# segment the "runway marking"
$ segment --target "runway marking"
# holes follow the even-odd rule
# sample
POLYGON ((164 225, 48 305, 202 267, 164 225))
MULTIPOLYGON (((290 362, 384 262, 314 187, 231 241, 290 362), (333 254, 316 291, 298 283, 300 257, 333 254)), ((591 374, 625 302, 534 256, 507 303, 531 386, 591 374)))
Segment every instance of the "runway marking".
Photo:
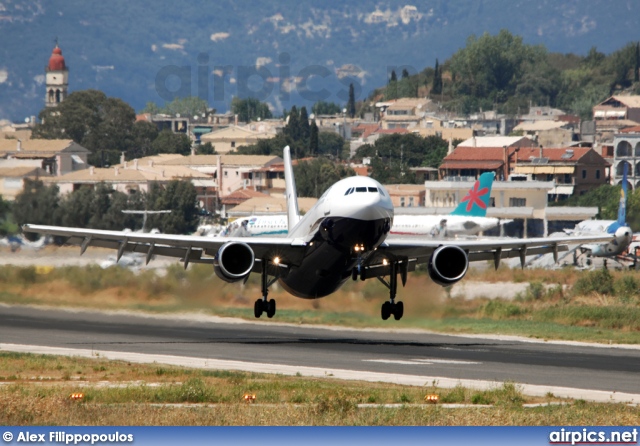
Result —
POLYGON ((373 362, 393 364, 410 365, 421 365, 444 364, 468 365, 472 365, 483 364, 479 362, 457 360, 439 359, 416 359, 404 360, 382 359, 366 359, 362 362, 373 362))
MULTIPOLYGON (((504 382, 484 380, 452 378, 437 376, 399 374, 395 373, 385 373, 357 370, 336 369, 304 366, 258 363, 210 358, 186 357, 170 355, 134 353, 111 351, 0 343, 0 351, 7 351, 36 354, 46 354, 128 361, 134 363, 153 363, 203 369, 234 370, 249 372, 279 374, 294 376, 300 375, 305 376, 373 382, 386 382, 403 385, 422 387, 436 381, 439 388, 452 388, 460 386, 481 390, 492 390, 502 386, 504 382)), ((523 393, 533 396, 544 396, 551 392, 558 397, 610 403, 640 403, 640 394, 627 393, 543 385, 517 384, 523 393)))

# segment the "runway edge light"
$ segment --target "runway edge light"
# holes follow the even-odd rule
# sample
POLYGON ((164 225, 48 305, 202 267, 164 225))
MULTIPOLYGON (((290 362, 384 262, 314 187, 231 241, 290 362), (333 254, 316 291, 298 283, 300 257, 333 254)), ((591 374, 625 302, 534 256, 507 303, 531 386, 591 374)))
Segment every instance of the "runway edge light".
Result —
POLYGON ((438 400, 439 400, 439 396, 435 394, 429 394, 425 396, 424 400, 429 403, 436 404, 437 404, 438 400))

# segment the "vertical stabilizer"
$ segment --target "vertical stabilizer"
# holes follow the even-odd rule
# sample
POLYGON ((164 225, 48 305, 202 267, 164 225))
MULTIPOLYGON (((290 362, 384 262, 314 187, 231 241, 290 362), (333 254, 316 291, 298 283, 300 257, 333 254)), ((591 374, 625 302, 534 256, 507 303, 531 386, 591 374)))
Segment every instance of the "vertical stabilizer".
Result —
POLYGON ((290 150, 289 146, 286 146, 283 151, 284 162, 285 184, 286 189, 285 191, 287 203, 288 231, 291 231, 299 221, 300 217, 298 207, 297 194, 291 159, 290 150))
POLYGON ((627 226, 626 221, 626 210, 627 186, 628 163, 625 162, 623 168, 623 174, 621 195, 619 205, 617 223, 621 226, 627 226))
POLYGON ((486 172, 481 175, 474 185, 468 192, 456 208, 450 215, 468 216, 477 217, 485 217, 490 203, 490 198, 492 186, 495 177, 495 173, 491 172, 486 172))

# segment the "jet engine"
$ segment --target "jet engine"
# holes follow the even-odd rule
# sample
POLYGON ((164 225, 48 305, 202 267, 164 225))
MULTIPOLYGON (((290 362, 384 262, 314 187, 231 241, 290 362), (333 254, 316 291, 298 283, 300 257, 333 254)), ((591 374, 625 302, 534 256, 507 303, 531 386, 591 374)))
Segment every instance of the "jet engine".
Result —
POLYGON ((253 267, 255 260, 255 256, 253 251, 250 246, 245 243, 235 242, 228 242, 220 247, 214 259, 214 270, 216 275, 221 279, 230 283, 237 282, 246 278, 250 273, 253 267))
POLYGON ((447 246, 439 246, 433 253, 428 264, 428 271, 431 278, 434 282, 442 286, 448 286, 457 282, 463 278, 467 271, 469 262, 467 254, 464 250, 457 246, 451 245, 447 246))

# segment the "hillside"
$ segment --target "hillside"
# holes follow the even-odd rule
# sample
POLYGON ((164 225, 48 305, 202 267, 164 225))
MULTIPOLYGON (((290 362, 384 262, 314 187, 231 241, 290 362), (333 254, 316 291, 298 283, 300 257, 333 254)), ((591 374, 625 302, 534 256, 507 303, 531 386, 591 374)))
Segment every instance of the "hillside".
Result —
POLYGON ((527 44, 543 43, 550 51, 585 54, 593 45, 606 54, 640 37, 640 3, 631 0, 612 3, 604 0, 531 1, 527 0, 427 0, 414 4, 391 0, 374 3, 357 0, 348 3, 331 0, 321 2, 282 0, 256 3, 247 1, 225 2, 190 1, 177 3, 166 0, 127 2, 120 0, 100 3, 77 0, 0 0, 0 117, 21 120, 30 115, 36 115, 43 106, 45 67, 57 36, 70 70, 70 91, 97 88, 112 96, 120 97, 139 110, 150 100, 161 104, 181 85, 180 94, 204 95, 213 107, 225 111, 233 95, 257 96, 273 105, 276 110, 321 99, 344 104, 350 81, 362 87, 355 90, 360 98, 386 82, 387 73, 393 68, 408 65, 410 73, 432 65, 437 57, 443 61, 464 45, 470 34, 495 33, 504 28, 523 37, 527 44), (308 91, 300 88, 289 93, 290 80, 314 74, 308 83, 308 91), (249 77, 257 65, 268 82, 264 83, 256 76, 249 77), (226 70, 225 82, 219 75, 226 70))

